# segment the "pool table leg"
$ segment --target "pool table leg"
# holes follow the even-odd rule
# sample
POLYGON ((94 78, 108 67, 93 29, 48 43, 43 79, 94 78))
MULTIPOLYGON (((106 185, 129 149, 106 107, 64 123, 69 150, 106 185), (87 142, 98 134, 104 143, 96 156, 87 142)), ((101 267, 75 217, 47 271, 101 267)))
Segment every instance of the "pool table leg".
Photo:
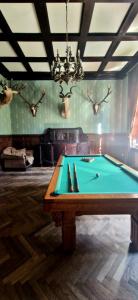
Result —
POLYGON ((55 223, 56 226, 59 227, 57 226, 62 226, 62 213, 60 212, 56 212, 52 213, 52 218, 55 223))
POLYGON ((135 214, 131 216, 131 240, 133 244, 137 251, 138 249, 138 214, 135 214))
POLYGON ((75 212, 63 212, 62 221, 62 234, 63 250, 66 252, 71 252, 75 249, 76 241, 76 233, 75 216, 75 212))

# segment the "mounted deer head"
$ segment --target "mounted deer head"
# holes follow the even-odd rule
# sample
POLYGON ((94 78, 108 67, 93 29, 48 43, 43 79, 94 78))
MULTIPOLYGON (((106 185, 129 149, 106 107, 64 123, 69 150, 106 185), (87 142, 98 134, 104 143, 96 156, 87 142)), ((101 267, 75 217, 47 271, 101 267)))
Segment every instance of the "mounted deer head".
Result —
POLYGON ((19 92, 19 95, 29 107, 30 110, 34 118, 35 116, 36 118, 36 114, 38 110, 39 104, 42 103, 42 99, 43 99, 45 95, 45 91, 43 90, 41 94, 40 98, 35 104, 33 103, 29 103, 31 102, 27 101, 25 97, 19 92))
POLYGON ((87 91, 87 95, 89 99, 89 102, 93 103, 92 104, 92 106, 94 114, 95 115, 99 112, 101 105, 101 104, 105 102, 106 103, 110 102, 109 101, 105 101, 106 98, 112 93, 111 88, 112 87, 108 87, 107 93, 104 98, 100 101, 99 102, 95 100, 92 99, 89 94, 88 89, 87 91))
POLYGON ((14 93, 15 94, 18 94, 20 89, 24 88, 23 87, 23 85, 19 86, 19 84, 15 84, 17 85, 15 86, 8 87, 7 85, 7 81, 5 80, 0 80, 0 85, 2 88, 1 92, 0 93, 0 106, 2 106, 6 104, 10 104, 13 98, 14 93), (13 88, 17 89, 19 90, 13 90, 13 88))
POLYGON ((59 85, 61 89, 60 94, 59 92, 59 96, 62 100, 62 104, 60 106, 60 110, 61 116, 65 118, 69 118, 70 116, 70 103, 69 98, 70 98, 72 94, 72 89, 76 86, 73 86, 71 87, 69 92, 65 94, 63 93, 63 89, 62 85, 59 85))

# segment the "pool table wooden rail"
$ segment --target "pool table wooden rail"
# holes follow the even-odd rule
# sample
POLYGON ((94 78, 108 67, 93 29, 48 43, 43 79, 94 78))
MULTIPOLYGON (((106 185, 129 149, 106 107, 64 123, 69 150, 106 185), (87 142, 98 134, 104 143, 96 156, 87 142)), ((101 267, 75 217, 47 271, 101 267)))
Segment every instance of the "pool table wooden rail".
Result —
MULTIPOLYGON (((131 214, 131 240, 134 244, 138 251, 138 194, 78 194, 72 194, 74 193, 67 194, 55 195, 53 194, 61 167, 62 155, 59 159, 50 182, 48 189, 44 197, 44 210, 52 214, 56 224, 62 226, 62 235, 63 247, 64 251, 68 252, 72 252, 74 250, 76 242, 76 236, 75 219, 76 215, 94 215, 99 214, 103 215, 110 214, 131 214)), ((122 163, 115 159, 116 163, 122 163)), ((136 171, 134 170, 131 168, 132 171, 136 171)))

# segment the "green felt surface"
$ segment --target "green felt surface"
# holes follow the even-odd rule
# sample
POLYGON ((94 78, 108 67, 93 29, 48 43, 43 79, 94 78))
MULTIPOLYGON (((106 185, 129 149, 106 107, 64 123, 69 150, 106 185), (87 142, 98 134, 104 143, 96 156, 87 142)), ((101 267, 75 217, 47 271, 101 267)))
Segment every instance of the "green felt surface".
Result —
POLYGON ((55 194, 65 194, 70 193, 69 187, 68 164, 70 165, 71 173, 72 180, 74 188, 74 193, 78 193, 76 189, 76 185, 74 173, 74 163, 76 164, 77 176, 79 187, 79 194, 95 194, 126 193, 138 193, 138 177, 124 170, 123 167, 112 162, 104 156, 84 156, 89 157, 95 159, 91 162, 86 162, 82 161, 83 157, 79 156, 63 156, 60 168, 60 170, 55 190, 55 194), (99 177, 96 176, 97 172, 99 175, 99 177))

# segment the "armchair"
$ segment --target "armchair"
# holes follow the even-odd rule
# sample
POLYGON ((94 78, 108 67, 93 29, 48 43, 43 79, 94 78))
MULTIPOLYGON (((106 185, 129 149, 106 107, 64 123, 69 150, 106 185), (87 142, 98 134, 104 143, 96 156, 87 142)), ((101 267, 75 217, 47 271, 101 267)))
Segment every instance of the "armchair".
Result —
POLYGON ((12 147, 6 147, 8 148, 4 149, 2 155, 1 153, 1 158, 2 166, 3 170, 26 170, 27 168, 33 164, 34 157, 33 156, 33 151, 31 150, 22 149, 18 150, 12 147))

